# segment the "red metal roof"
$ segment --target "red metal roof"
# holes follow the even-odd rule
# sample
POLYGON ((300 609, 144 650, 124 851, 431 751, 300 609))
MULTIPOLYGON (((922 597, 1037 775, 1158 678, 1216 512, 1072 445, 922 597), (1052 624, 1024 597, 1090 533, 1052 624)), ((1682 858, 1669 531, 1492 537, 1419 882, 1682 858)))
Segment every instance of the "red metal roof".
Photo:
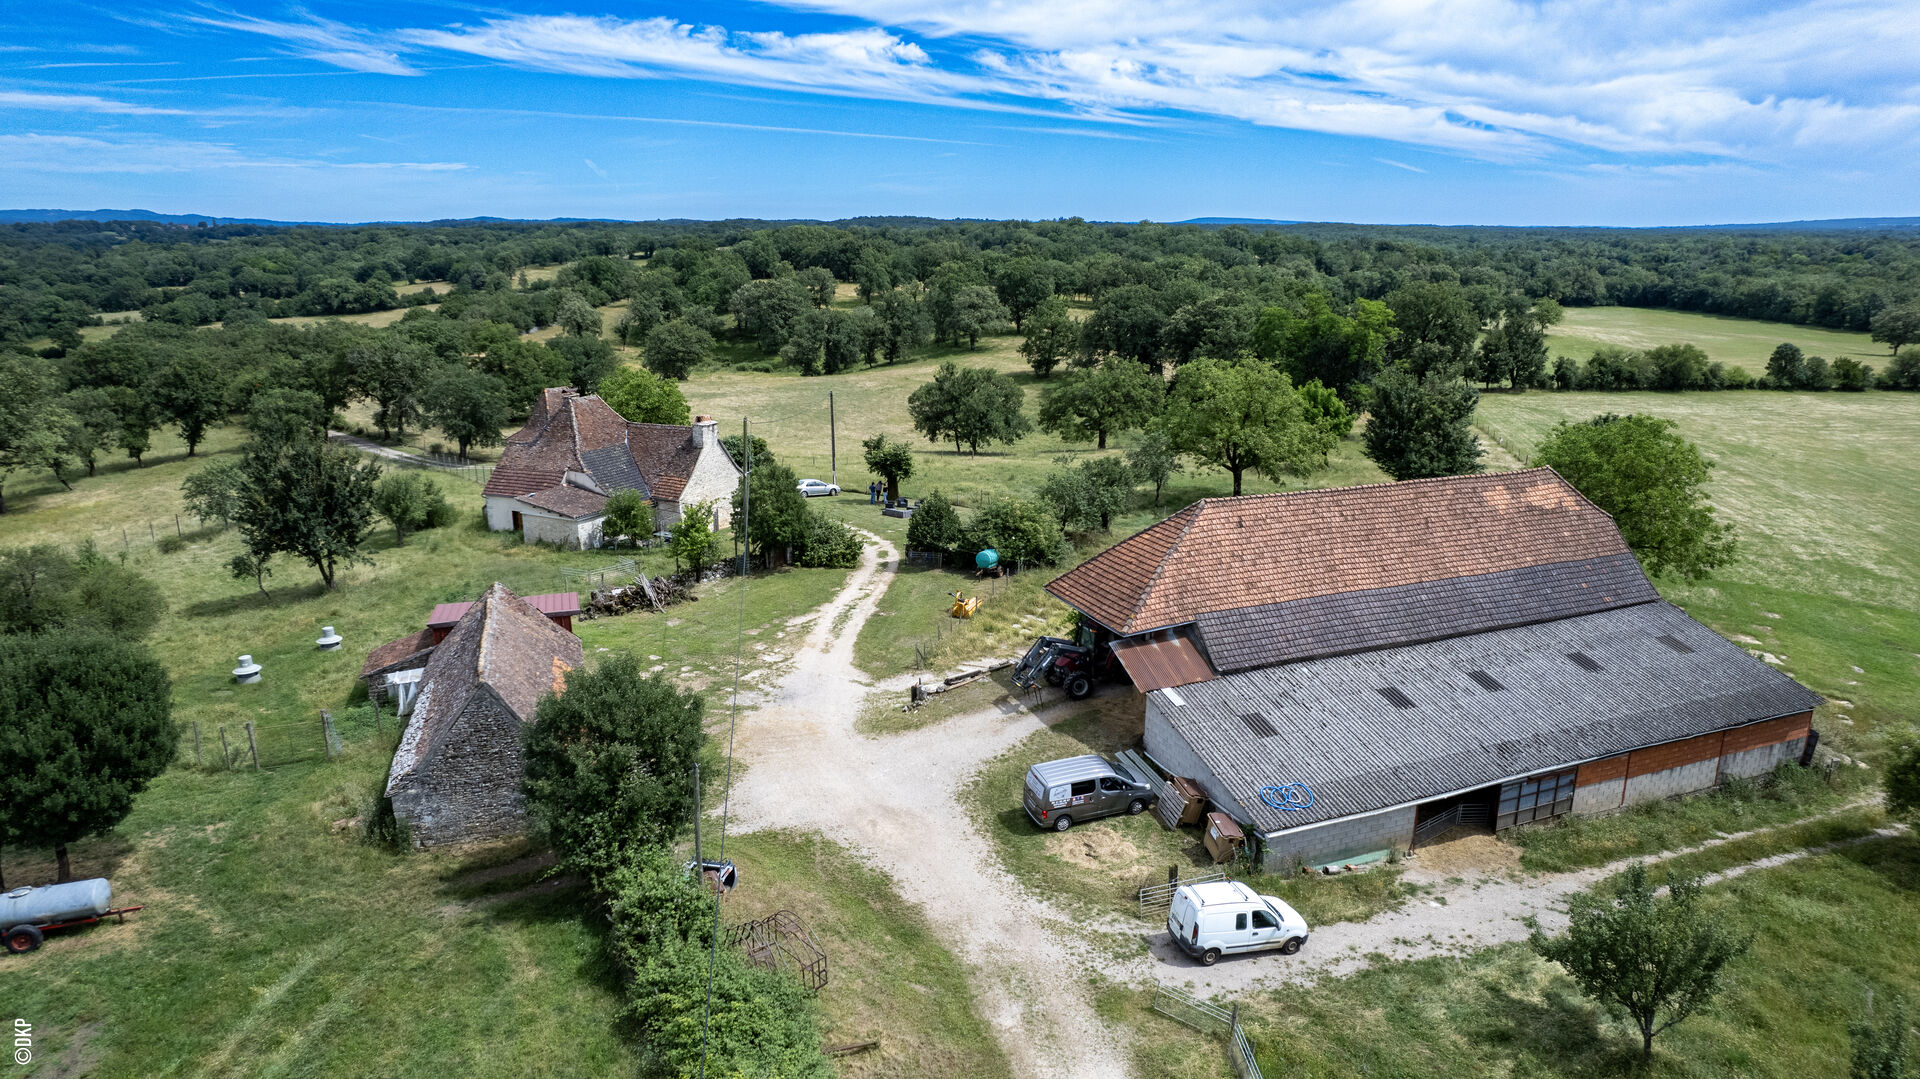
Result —
MULTIPOLYGON (((549 617, 577 615, 581 613, 578 592, 566 592, 521 597, 527 603, 549 617)), ((427 623, 428 629, 450 628, 474 605, 470 602, 438 604, 433 610, 427 623)))
POLYGON ((1141 693, 1210 680, 1215 676, 1209 665, 1189 638, 1178 637, 1160 641, 1140 639, 1122 640, 1112 646, 1115 654, 1141 693))

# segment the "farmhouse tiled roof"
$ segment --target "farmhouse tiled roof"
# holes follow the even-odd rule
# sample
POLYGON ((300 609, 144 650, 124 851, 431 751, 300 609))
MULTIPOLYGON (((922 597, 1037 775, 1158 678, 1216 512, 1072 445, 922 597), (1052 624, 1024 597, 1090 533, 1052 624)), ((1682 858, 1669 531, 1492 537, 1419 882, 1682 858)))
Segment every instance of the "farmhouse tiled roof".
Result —
POLYGON ((573 486, 564 484, 518 496, 518 501, 534 507, 577 519, 597 516, 605 511, 607 496, 573 486))
POLYGON ((1823 699, 1663 601, 1615 610, 1383 650, 1262 668, 1155 692, 1151 697, 1166 720, 1264 832, 1413 802, 1693 736, 1810 711, 1823 699), (1304 782, 1314 794, 1311 808, 1281 812, 1261 801, 1261 787, 1304 782))
POLYGON ((434 653, 422 679, 422 688, 391 766, 388 790, 432 760, 474 692, 489 688, 523 723, 531 721, 539 699, 564 687, 564 671, 579 667, 583 656, 581 640, 497 582, 468 609, 434 653))
MULTIPOLYGON (((583 473, 608 494, 629 488, 657 501, 678 501, 702 453, 692 426, 630 423, 597 396, 575 396, 570 390, 546 389, 533 405, 527 425, 507 439, 507 445, 484 491, 486 495, 523 498, 541 492, 544 500, 583 508, 586 502, 575 495, 550 493, 565 482, 567 472, 583 473)), ((583 513, 537 502, 531 504, 578 517, 600 512, 583 513)))
MULTIPOLYGON (((581 614, 581 609, 578 592, 563 592, 523 596, 519 598, 550 618, 558 616, 571 616, 581 614)), ((474 606, 473 602, 453 602, 437 604, 430 613, 427 623, 429 629, 437 628, 450 629, 474 606)))
POLYGON ((1550 469, 1535 469, 1354 487, 1201 500, 1050 582, 1047 590, 1122 636, 1193 622, 1207 615, 1329 596, 1484 575, 1551 564, 1631 557, 1614 522, 1550 469))

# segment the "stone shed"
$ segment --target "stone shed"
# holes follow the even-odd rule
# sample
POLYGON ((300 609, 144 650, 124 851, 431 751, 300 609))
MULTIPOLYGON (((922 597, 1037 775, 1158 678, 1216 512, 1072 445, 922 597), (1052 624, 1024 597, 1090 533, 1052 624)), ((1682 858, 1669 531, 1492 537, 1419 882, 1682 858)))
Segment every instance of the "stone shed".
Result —
POLYGON ((578 638, 497 582, 462 615, 427 663, 414 707, 391 766, 386 792, 416 847, 513 835, 524 829, 525 811, 520 787, 524 768, 523 732, 542 696, 564 692, 566 673, 580 666, 584 649, 578 638))

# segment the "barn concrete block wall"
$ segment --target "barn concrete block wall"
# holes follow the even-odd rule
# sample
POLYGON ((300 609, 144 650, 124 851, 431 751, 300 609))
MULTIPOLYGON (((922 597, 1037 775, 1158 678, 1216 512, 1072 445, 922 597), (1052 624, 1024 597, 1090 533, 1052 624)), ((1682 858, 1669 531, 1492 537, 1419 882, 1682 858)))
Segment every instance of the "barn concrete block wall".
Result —
POLYGON ((1624 800, 1627 806, 1705 790, 1715 786, 1718 767, 1718 757, 1676 767, 1629 777, 1626 783, 1624 800))
POLYGON ((1415 825, 1416 807, 1410 806, 1366 815, 1342 818, 1309 827, 1272 833, 1264 837, 1261 865, 1264 872, 1292 872, 1301 864, 1313 865, 1339 861, 1392 848, 1405 848, 1411 845, 1415 825))
POLYGON ((1798 760, 1810 730, 1811 713, 1803 713, 1655 746, 1581 765, 1572 812, 1583 815, 1602 813, 1626 806, 1712 789, 1729 777, 1751 778, 1769 772, 1781 760, 1798 760))
POLYGON ((521 722, 498 696, 485 689, 474 693, 451 730, 431 768, 415 774, 390 793, 397 818, 408 822, 411 843, 421 847, 519 834, 525 827, 525 806, 519 785, 524 771, 521 722))
POLYGON ((1192 779, 1206 792, 1215 809, 1228 813, 1244 826, 1252 818, 1227 792, 1225 785, 1202 763, 1186 741, 1172 729, 1151 695, 1145 701, 1144 742, 1147 753, 1154 761, 1174 775, 1192 779))

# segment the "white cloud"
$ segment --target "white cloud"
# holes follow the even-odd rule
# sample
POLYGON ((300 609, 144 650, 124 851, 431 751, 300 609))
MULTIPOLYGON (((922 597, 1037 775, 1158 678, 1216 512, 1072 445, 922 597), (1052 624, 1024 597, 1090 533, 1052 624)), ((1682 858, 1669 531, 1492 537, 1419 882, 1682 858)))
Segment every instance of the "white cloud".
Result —
POLYGON ((185 110, 159 108, 108 99, 93 95, 44 93, 17 91, 0 91, 0 109, 21 109, 41 111, 82 112, 124 115, 185 115, 185 110))
POLYGON ((0 160, 6 160, 9 172, 157 174, 184 173, 218 169, 252 170, 438 172, 464 170, 469 166, 456 162, 335 161, 323 159, 255 156, 226 143, 150 138, 106 138, 91 136, 24 133, 0 135, 0 160))
POLYGON ((280 41, 291 54, 359 72, 399 75, 419 75, 418 71, 400 59, 396 51, 382 42, 381 36, 318 17, 302 22, 285 22, 225 12, 212 15, 186 17, 191 21, 216 28, 260 34, 280 41))

